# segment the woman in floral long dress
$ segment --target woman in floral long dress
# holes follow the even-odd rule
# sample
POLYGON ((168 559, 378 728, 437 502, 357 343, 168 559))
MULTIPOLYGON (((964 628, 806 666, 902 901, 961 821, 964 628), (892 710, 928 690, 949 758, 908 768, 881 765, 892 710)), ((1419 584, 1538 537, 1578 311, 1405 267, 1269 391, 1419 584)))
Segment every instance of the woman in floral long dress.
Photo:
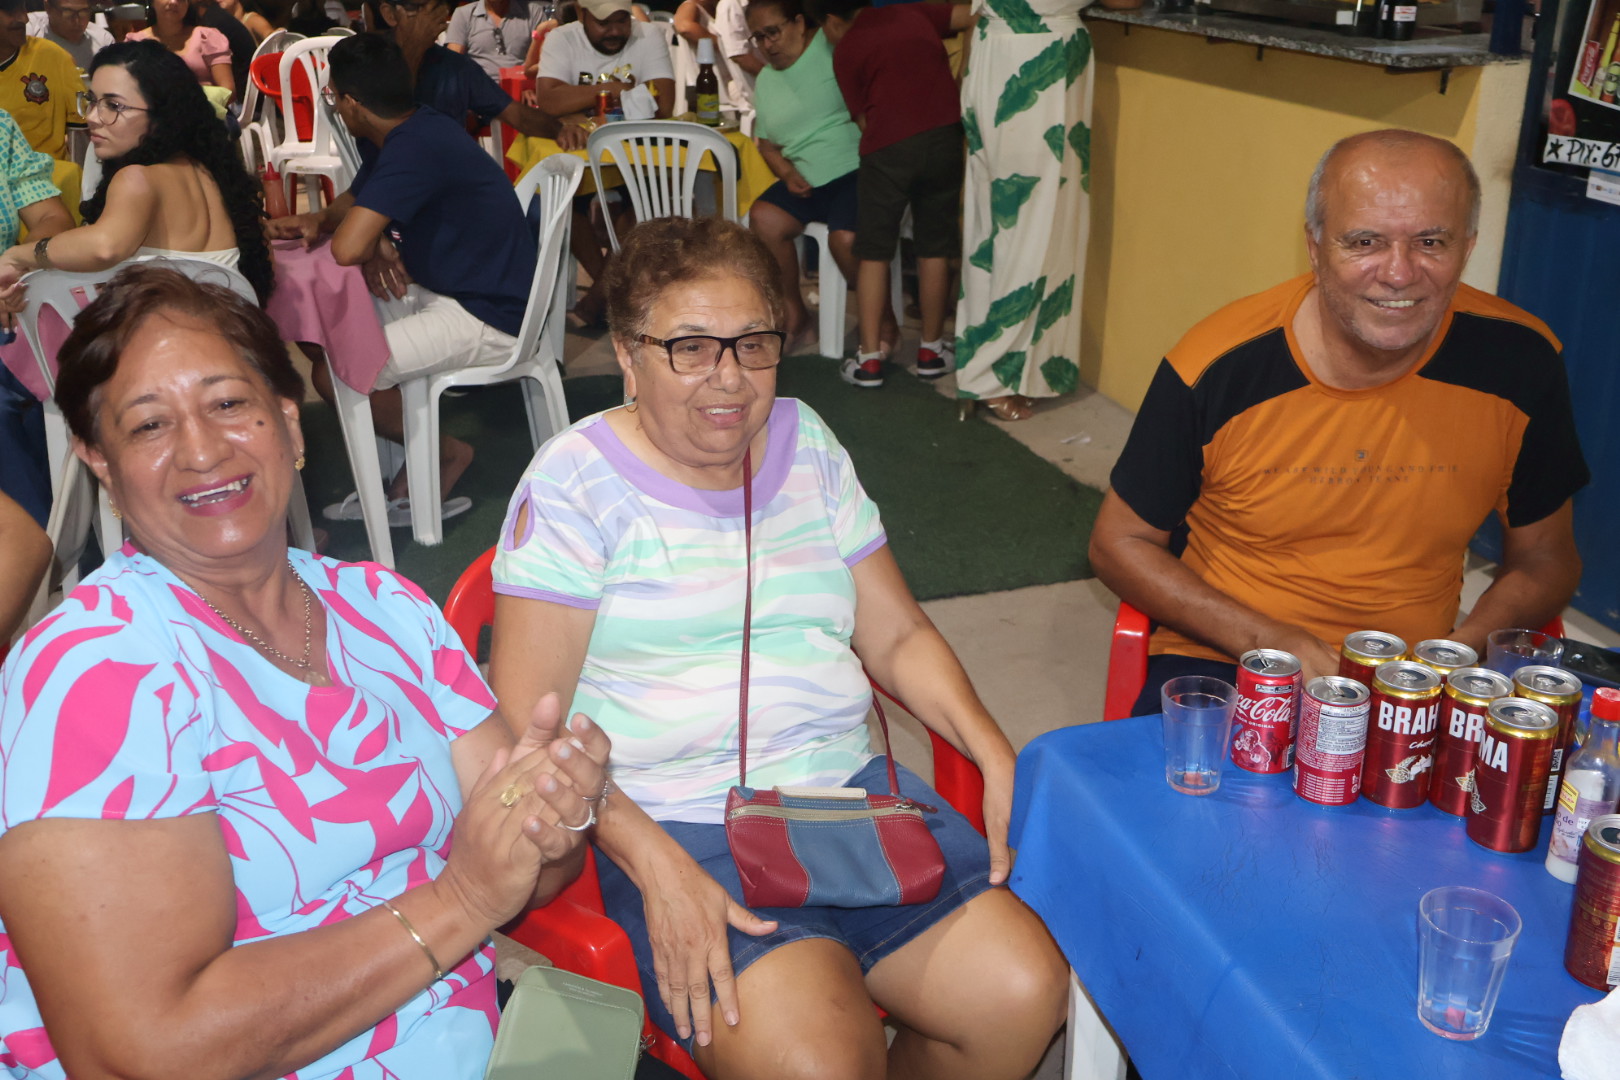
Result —
POLYGON ((1081 284, 1089 219, 1090 116, 1092 83, 1090 36, 1078 17, 1087 0, 974 0, 979 17, 963 87, 963 111, 969 155, 964 193, 964 240, 962 294, 956 313, 956 357, 958 397, 981 400, 1001 420, 1020 420, 1032 414, 1032 399, 1070 392, 1078 386, 1081 284))

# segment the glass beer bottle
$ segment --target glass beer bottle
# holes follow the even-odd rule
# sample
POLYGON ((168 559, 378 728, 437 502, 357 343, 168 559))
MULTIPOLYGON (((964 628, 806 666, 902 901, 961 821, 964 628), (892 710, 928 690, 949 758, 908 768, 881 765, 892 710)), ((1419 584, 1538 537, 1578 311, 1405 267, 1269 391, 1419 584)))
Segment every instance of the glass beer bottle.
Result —
POLYGON ((694 85, 696 118, 698 122, 710 126, 718 126, 720 118, 719 84, 715 69, 714 40, 706 37, 698 42, 697 53, 699 68, 694 85))

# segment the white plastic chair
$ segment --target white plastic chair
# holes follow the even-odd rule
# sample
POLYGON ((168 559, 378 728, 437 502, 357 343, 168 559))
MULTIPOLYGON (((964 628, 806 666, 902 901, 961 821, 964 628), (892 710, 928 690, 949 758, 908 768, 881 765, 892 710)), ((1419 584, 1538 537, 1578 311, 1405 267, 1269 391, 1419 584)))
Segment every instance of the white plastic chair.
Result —
POLYGON ((334 182, 334 190, 337 195, 347 190, 363 165, 355 138, 337 115, 335 109, 322 98, 317 103, 317 108, 327 116, 327 120, 333 133, 334 144, 345 171, 341 183, 334 182))
MULTIPOLYGON (((699 167, 705 154, 713 154, 716 164, 721 185, 719 212, 728 220, 738 222, 736 152, 724 136, 703 125, 676 121, 620 121, 597 128, 588 138, 587 151, 599 198, 606 189, 601 168, 617 166, 638 222, 666 216, 700 216, 698 178, 706 174, 699 167)), ((603 207, 610 244, 615 252, 619 246, 610 213, 603 207)))
MULTIPOLYGON (((105 491, 99 491, 93 475, 71 450, 66 422, 54 400, 57 350, 82 309, 94 299, 102 286, 131 262, 149 262, 177 270, 193 280, 227 287, 257 306, 258 300, 249 282, 237 271, 207 260, 157 257, 130 261, 103 271, 76 273, 57 270, 38 270, 26 276, 27 305, 19 317, 19 326, 37 364, 47 395, 42 403, 54 497, 46 528, 65 589, 76 583, 78 560, 93 524, 104 553, 114 551, 123 539, 122 524, 112 513, 105 491), (48 309, 60 322, 62 334, 48 338, 42 333, 41 317, 48 309)), ((301 480, 296 474, 288 515, 296 545, 313 550, 313 528, 301 480)), ((48 574, 35 598, 29 620, 30 624, 47 612, 54 574, 48 574)))
MULTIPOLYGON (((803 239, 813 240, 818 246, 818 345, 821 355, 833 358, 843 358, 846 327, 847 295, 849 286, 831 252, 827 224, 820 222, 805 223, 799 243, 801 265, 803 260, 803 239)), ((904 325, 901 249, 897 246, 890 268, 890 300, 897 322, 904 325)), ((902 221, 901 237, 911 236, 911 218, 909 207, 902 221)))
POLYGON ((288 205, 292 207, 295 177, 305 177, 309 210, 315 210, 321 207, 321 186, 318 178, 329 179, 337 192, 345 181, 346 169, 338 150, 330 116, 321 106, 320 92, 327 82, 326 53, 342 38, 330 36, 319 36, 294 42, 283 51, 279 67, 279 77, 283 133, 281 141, 270 150, 270 162, 282 176, 287 187, 288 205), (311 112, 311 136, 307 139, 299 139, 295 117, 293 71, 302 67, 315 100, 311 112))
MULTIPOLYGON (((564 429, 568 422, 560 374, 561 354, 556 285, 567 246, 572 199, 583 175, 584 163, 570 155, 554 155, 535 166, 518 181, 515 191, 526 214, 537 192, 540 200, 539 250, 522 326, 511 354, 504 363, 451 370, 401 383, 406 441, 407 476, 414 538, 424 545, 442 543, 439 397, 453 386, 480 386, 522 379, 532 443, 537 449, 547 437, 564 429)), ((395 563, 387 519, 387 502, 368 396, 348 386, 332 373, 337 406, 373 559, 391 568, 395 563)))
MULTIPOLYGON (((272 148, 280 142, 282 137, 277 108, 267 100, 251 77, 243 91, 241 135, 239 146, 245 165, 250 174, 257 176, 269 159, 272 148)), ((292 42, 303 40, 303 36, 287 29, 272 30, 255 49, 253 59, 283 51, 292 42)))

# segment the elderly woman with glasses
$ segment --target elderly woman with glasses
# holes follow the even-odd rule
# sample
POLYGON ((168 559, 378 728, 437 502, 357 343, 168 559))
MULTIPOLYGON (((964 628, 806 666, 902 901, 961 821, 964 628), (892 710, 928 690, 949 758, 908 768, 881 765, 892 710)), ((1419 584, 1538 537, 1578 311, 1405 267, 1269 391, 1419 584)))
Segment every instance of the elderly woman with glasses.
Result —
POLYGON ((201 259, 239 270, 263 301, 271 289, 273 272, 263 229, 262 190, 247 173, 225 129, 182 60, 155 42, 141 41, 110 45, 95 56, 90 75, 91 90, 79 101, 95 154, 104 170, 95 195, 81 206, 86 225, 7 249, 0 260, 0 304, 16 298, 17 279, 33 269, 52 269, 89 272, 109 269, 129 260, 150 257, 201 259))
POLYGON ((480 1080, 497 1020, 492 930, 553 895, 581 869, 584 839, 603 797, 607 737, 581 718, 564 729, 556 698, 539 701, 515 738, 470 657, 435 605, 414 585, 375 563, 341 563, 288 547, 285 521, 304 447, 298 419, 303 385, 269 317, 235 293, 154 265, 124 269, 80 315, 61 352, 56 396, 79 455, 119 510, 131 538, 26 636, 0 671, 0 1068, 10 1077, 263 1077, 480 1080))
POLYGON ((491 675, 503 711, 521 711, 553 692, 613 737, 612 788, 596 833, 604 905, 632 938, 650 1012, 712 1078, 802 1076, 1020 1078, 1034 1067, 1063 1018, 1067 968, 1038 918, 1006 889, 1014 753, 946 643, 913 599, 889 550, 880 518, 834 435, 803 402, 775 397, 783 307, 776 264, 752 232, 719 219, 651 220, 633 229, 607 269, 610 329, 625 385, 627 404, 582 420, 541 447, 512 499, 494 565, 497 606, 491 675), (721 821, 729 788, 738 782, 740 663, 748 661, 748 782, 756 788, 849 785, 887 792, 883 758, 873 756, 865 721, 872 696, 865 671, 899 694, 923 722, 976 762, 984 776, 988 842, 915 775, 900 769, 902 793, 937 810, 927 816, 948 864, 935 901, 891 907, 747 909, 721 821), (874 1002, 900 1027, 890 1050, 874 1002))

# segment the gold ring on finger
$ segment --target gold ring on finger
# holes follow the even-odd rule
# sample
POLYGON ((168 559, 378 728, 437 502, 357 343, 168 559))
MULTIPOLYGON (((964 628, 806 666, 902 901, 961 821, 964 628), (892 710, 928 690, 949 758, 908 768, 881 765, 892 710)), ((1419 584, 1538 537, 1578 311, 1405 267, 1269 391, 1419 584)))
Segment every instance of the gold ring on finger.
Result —
POLYGON ((510 809, 520 801, 523 795, 522 783, 515 781, 499 793, 499 800, 503 807, 510 809))

